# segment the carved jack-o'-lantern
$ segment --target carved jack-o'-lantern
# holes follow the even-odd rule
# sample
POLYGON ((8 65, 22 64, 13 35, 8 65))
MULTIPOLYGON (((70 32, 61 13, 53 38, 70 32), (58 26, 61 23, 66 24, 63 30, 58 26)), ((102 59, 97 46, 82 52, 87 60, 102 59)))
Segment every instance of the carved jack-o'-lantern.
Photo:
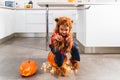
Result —
POLYGON ((30 76, 36 73, 37 69, 37 63, 35 61, 31 60, 26 60, 22 62, 20 66, 20 70, 19 70, 21 75, 24 76, 30 76))
MULTIPOLYGON (((51 51, 48 55, 48 62, 51 66, 56 67, 57 67, 57 63, 56 65, 54 58, 55 58, 55 56, 51 51)), ((67 62, 67 54, 64 60, 64 63, 63 64, 67 62)))

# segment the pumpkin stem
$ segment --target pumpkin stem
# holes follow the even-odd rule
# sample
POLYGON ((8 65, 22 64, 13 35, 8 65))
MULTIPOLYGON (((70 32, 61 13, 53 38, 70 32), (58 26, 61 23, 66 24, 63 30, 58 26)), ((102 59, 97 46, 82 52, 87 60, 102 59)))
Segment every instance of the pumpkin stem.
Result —
POLYGON ((30 61, 32 58, 32 56, 30 56, 28 60, 28 63, 30 63, 30 61))
POLYGON ((30 60, 28 60, 28 63, 30 63, 30 60))

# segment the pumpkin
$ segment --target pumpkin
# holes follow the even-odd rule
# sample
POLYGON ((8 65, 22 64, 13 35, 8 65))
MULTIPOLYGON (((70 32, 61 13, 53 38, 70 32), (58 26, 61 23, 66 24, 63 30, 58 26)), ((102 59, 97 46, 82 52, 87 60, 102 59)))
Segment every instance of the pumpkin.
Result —
POLYGON ((75 2, 75 0, 68 0, 68 2, 73 3, 71 2, 75 2))
MULTIPOLYGON (((51 51, 48 55, 48 62, 51 66, 56 67, 57 67, 57 65, 54 60, 55 56, 51 51)), ((67 61, 67 54, 66 56, 63 63, 66 63, 67 61)))
POLYGON ((30 76, 36 73, 37 69, 37 63, 35 61, 31 60, 26 60, 22 62, 20 66, 20 70, 19 71, 22 76, 30 76))

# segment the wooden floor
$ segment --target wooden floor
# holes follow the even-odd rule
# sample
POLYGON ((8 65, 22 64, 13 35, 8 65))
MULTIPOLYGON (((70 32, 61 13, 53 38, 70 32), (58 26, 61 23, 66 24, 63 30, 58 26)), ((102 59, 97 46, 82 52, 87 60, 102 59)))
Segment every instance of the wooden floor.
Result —
POLYGON ((85 54, 81 54, 80 69, 76 75, 73 71, 73 73, 70 73, 68 77, 60 77, 58 78, 54 76, 49 73, 43 73, 40 68, 41 68, 43 62, 47 62, 47 56, 49 52, 49 48, 46 52, 45 47, 45 38, 14 38, 2 44, 0 44, 0 80, 120 80, 120 54, 85 54), (36 61, 38 65, 38 70, 36 74, 30 77, 22 77, 19 73, 19 67, 22 61, 28 59, 30 58, 36 61))

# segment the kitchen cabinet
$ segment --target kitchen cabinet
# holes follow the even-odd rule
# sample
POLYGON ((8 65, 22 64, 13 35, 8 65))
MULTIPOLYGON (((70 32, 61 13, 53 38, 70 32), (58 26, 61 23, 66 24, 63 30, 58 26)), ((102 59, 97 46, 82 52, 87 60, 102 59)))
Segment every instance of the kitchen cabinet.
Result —
MULTIPOLYGON (((83 17, 81 21, 82 25, 81 23, 81 27, 79 24, 79 27, 77 25, 77 39, 86 47, 114 47, 112 46, 117 47, 120 45, 120 39, 119 37, 120 33, 119 29, 120 23, 119 24, 120 18, 120 5, 90 5, 92 6, 88 9, 81 12, 82 11, 78 11, 78 18, 83 17)), ((78 22, 79 23, 80 23, 80 21, 78 22)))
MULTIPOLYGON (((46 10, 16 10, 16 25, 15 32, 18 33, 22 32, 23 33, 45 33, 46 31, 46 10)), ((53 32, 54 28, 55 28, 55 24, 56 24, 54 20, 56 18, 62 16, 67 16, 71 18, 74 22, 73 27, 73 32, 77 31, 76 30, 76 10, 49 10, 49 23, 48 21, 49 27, 49 32, 53 32)))
POLYGON ((14 18, 15 11, 14 10, 4 9, 1 8, 0 11, 0 39, 1 39, 14 33, 15 21, 15 16, 14 18))
POLYGON ((0 39, 4 37, 5 31, 5 25, 4 14, 3 9, 0 9, 0 39))
POLYGON ((65 16, 70 17, 73 21, 73 32, 76 32, 76 23, 77 15, 76 10, 49 10, 49 30, 51 33, 54 29, 56 25, 55 18, 60 18, 58 17, 65 16))
POLYGON ((15 26, 16 24, 15 29, 15 33, 24 32, 26 32, 25 21, 25 11, 23 10, 16 10, 15 15, 16 15, 15 18, 16 22, 15 26))
POLYGON ((46 23, 45 20, 45 10, 16 10, 16 32, 18 33, 22 33, 20 32, 25 33, 31 33, 29 32, 33 33, 36 33, 45 32, 46 23))
MULTIPOLYGON (((82 45, 85 46, 86 46, 86 10, 79 10, 78 8, 77 12, 77 16, 76 27, 76 36, 77 40, 79 40, 82 45)), ((84 7, 83 5, 82 9, 84 7)), ((92 20, 91 18, 90 20, 92 20)))
POLYGON ((46 32, 46 17, 45 12, 46 14, 45 10, 25 10, 25 22, 26 32, 32 32, 39 33, 46 32))
POLYGON ((5 20, 5 36, 6 36, 10 35, 14 33, 15 21, 15 15, 14 17, 15 11, 13 10, 7 10, 6 8, 4 16, 5 20))

